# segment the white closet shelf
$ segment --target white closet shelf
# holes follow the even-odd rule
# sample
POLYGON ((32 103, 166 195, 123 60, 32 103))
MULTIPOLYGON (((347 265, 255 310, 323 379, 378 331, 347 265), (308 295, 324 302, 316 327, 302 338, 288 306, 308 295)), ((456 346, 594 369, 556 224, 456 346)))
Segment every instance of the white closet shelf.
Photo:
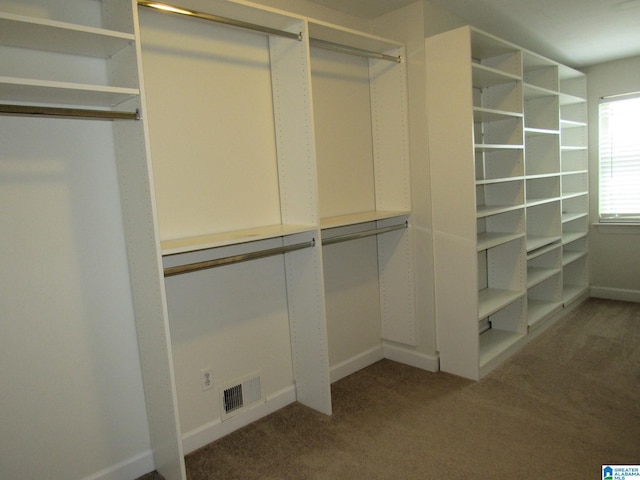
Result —
POLYGON ((587 255, 587 251, 565 251, 563 252, 562 261, 562 265, 565 266, 587 255))
POLYGON ((532 198, 528 198, 526 201, 526 205, 527 207, 531 207, 548 203, 552 203, 560 200, 561 199, 558 195, 558 197, 554 197, 532 198))
POLYGON ((566 170, 562 172, 563 177, 564 176, 575 175, 584 174, 588 174, 588 170, 584 169, 579 169, 575 170, 566 170))
POLYGON ((525 232, 519 233, 493 232, 486 232, 478 234, 477 239, 477 250, 478 252, 504 244, 517 239, 525 237, 525 232))
POLYGON ((139 89, 120 87, 95 85, 11 77, 0 77, 0 101, 13 103, 22 102, 45 104, 56 104, 107 107, 114 106, 139 95, 139 89))
POLYGON ((533 267, 529 266, 527 269, 527 288, 531 288, 535 286, 561 272, 561 267, 553 268, 533 267))
POLYGON ((347 226, 355 224, 363 223, 400 217, 404 217, 410 214, 410 211, 402 210, 396 211, 369 211, 350 214, 323 218, 320 223, 323 230, 333 228, 347 226))
POLYGON ((512 181, 523 180, 526 178, 521 175, 516 175, 518 176, 506 177, 494 178, 480 179, 476 179, 476 186, 483 185, 488 185, 508 182, 512 181))
POLYGON ((299 233, 312 232, 317 231, 315 226, 305 225, 284 225, 278 224, 234 231, 202 235, 184 238, 165 240, 161 241, 161 247, 162 255, 170 255, 189 252, 262 240, 273 238, 282 237, 299 233))
POLYGON ((589 213, 585 212, 567 212, 562 214, 562 223, 564 223, 581 218, 587 217, 589 213))
POLYGON ((355 49, 373 52, 387 53, 393 55, 398 50, 403 48, 403 44, 398 42, 392 42, 387 39, 331 24, 315 19, 309 19, 308 24, 310 38, 335 44, 338 44, 355 49))
POLYGON ((549 129, 529 127, 525 127, 524 129, 526 136, 547 135, 559 135, 561 131, 554 129, 549 129))
POLYGON ((0 13, 0 32, 2 32, 2 43, 6 46, 65 53, 91 57, 107 58, 134 42, 134 35, 130 33, 120 32, 50 20, 34 18, 6 13, 0 13))
POLYGON ((517 75, 511 74, 482 64, 474 63, 472 65, 472 79, 474 88, 483 88, 519 81, 520 77, 517 75))
POLYGON ((561 240, 562 236, 545 236, 527 235, 526 244, 527 252, 530 252, 554 243, 561 240))
POLYGON ((588 191, 583 191, 581 192, 577 192, 567 193, 562 195, 562 199, 567 199, 579 197, 588 195, 588 191))
POLYGON ((500 355, 505 353, 510 347, 514 346, 521 340, 525 339, 525 333, 516 332, 491 328, 484 333, 479 337, 480 345, 480 352, 479 363, 481 371, 493 360, 500 355))
POLYGON ((573 128, 586 127, 587 123, 586 122, 578 121, 563 119, 561 117, 560 121, 562 129, 563 128, 573 128))
POLYGON ((499 310, 513 302, 524 295, 524 292, 520 291, 500 289, 490 288, 479 290, 478 295, 478 320, 481 320, 495 313, 499 310))
POLYGON ((565 232, 562 236, 562 245, 567 244, 579 239, 583 238, 587 236, 587 232, 565 232))
POLYGON ((550 97, 555 97, 560 94, 556 91, 552 90, 535 85, 527 83, 523 83, 523 95, 525 100, 531 100, 539 98, 550 97))
POLYGON ((494 215, 524 208, 524 204, 518 204, 514 205, 481 205, 477 206, 476 217, 479 218, 494 215))
POLYGON ((569 304, 575 300, 579 297, 586 294, 590 288, 586 285, 569 285, 565 284, 563 287, 563 301, 565 305, 569 304))
POLYGON ((473 106, 473 116, 474 122, 488 122, 521 118, 523 117, 523 113, 519 112, 515 112, 499 110, 483 107, 477 106, 473 106))
POLYGON ((528 323, 529 331, 538 326, 543 319, 547 318, 552 314, 558 311, 562 308, 563 301, 547 301, 528 299, 527 306, 528 304, 528 323))
POLYGON ((586 99, 582 97, 565 93, 560 92, 559 96, 560 106, 573 105, 573 104, 584 103, 586 102, 586 99))

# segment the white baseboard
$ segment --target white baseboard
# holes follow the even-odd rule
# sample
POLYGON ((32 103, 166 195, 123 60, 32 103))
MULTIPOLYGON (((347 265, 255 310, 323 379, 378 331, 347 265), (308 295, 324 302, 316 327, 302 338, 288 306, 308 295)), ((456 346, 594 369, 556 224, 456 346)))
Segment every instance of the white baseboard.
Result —
POLYGON ((294 385, 266 397, 266 402, 258 404, 247 409, 244 413, 236 415, 225 420, 217 419, 202 426, 185 433, 182 438, 184 451, 185 455, 192 452, 237 430, 296 401, 296 394, 294 385))
POLYGON ((349 375, 369 366, 378 361, 384 359, 382 345, 380 345, 363 352, 340 363, 331 367, 330 370, 330 382, 333 383, 349 375))
POLYGON ((439 371, 439 357, 436 355, 429 355, 414 351, 397 345, 393 345, 385 343, 383 346, 384 357, 391 360, 431 372, 435 372, 439 371))
POLYGON ((155 468, 152 451, 148 450, 131 458, 95 473, 82 480, 130 480, 141 476, 154 470, 155 468))
POLYGON ((606 287, 590 286, 590 297, 625 301, 640 303, 640 290, 634 290, 610 288, 606 287))

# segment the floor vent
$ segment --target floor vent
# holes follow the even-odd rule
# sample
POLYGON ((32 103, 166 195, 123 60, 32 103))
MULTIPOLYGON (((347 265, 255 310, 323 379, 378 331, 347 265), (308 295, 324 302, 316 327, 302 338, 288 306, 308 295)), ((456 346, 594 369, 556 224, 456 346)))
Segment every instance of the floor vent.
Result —
POLYGON ((229 418, 256 403, 265 401, 262 392, 260 375, 253 375, 241 380, 233 382, 221 389, 221 394, 222 420, 229 418))

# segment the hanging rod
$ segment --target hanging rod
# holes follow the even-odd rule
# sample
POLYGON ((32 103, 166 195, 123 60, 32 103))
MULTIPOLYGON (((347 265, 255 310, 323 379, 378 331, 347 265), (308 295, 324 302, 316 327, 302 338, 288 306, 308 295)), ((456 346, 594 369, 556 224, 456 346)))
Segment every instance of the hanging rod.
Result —
POLYGON ((381 53, 358 48, 315 38, 309 38, 309 42, 310 46, 358 56, 381 59, 398 63, 402 63, 402 56, 393 56, 381 53))
POLYGON ((67 108, 43 106, 32 106, 20 105, 0 104, 0 114, 62 118, 68 118, 108 120, 140 120, 140 115, 138 111, 130 112, 103 110, 67 108))
POLYGON ((382 227, 374 229, 331 237, 322 240, 322 244, 323 246, 337 243, 347 241, 363 238, 392 231, 404 229, 408 227, 407 221, 405 223, 386 227, 382 227))
POLYGON ((302 40, 302 33, 295 33, 289 32, 229 18, 192 10, 184 9, 184 8, 162 3, 143 0, 137 0, 138 5, 155 9, 167 13, 172 13, 200 19, 210 21, 227 25, 260 32, 262 33, 271 34, 298 40, 302 40))
POLYGON ((164 276, 166 277, 208 269, 247 261, 272 256, 315 246, 315 239, 310 241, 279 247, 241 254, 195 263, 164 268, 164 276))

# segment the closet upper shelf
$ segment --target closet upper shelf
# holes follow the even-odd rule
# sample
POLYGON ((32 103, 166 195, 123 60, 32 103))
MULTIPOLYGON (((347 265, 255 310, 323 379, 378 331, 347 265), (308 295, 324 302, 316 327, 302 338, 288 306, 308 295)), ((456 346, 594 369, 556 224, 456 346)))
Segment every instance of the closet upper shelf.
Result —
POLYGON ((372 35, 365 34, 357 31, 316 20, 310 19, 308 25, 310 38, 321 41, 341 45, 355 49, 396 55, 396 52, 404 47, 402 43, 390 41, 386 39, 372 35))
POLYGON ((184 253, 213 248, 232 245, 286 236, 301 233, 316 231, 316 227, 307 225, 285 225, 279 224, 252 228, 228 232, 217 233, 177 239, 165 240, 161 242, 161 251, 163 256, 184 253))
POLYGON ((403 210, 401 211, 370 211, 338 216, 328 217, 321 219, 321 229, 327 229, 334 228, 363 223, 400 217, 405 217, 411 213, 408 211, 403 210))
POLYGON ((140 90, 133 88, 115 87, 44 80, 39 80, 0 76, 0 101, 7 102, 24 102, 50 104, 58 104, 103 107, 112 107, 138 95, 140 90))
POLYGON ((84 56, 102 58, 107 58, 134 42, 134 34, 50 20, 35 18, 7 13, 0 13, 0 31, 1 43, 6 46, 79 55, 84 56))

